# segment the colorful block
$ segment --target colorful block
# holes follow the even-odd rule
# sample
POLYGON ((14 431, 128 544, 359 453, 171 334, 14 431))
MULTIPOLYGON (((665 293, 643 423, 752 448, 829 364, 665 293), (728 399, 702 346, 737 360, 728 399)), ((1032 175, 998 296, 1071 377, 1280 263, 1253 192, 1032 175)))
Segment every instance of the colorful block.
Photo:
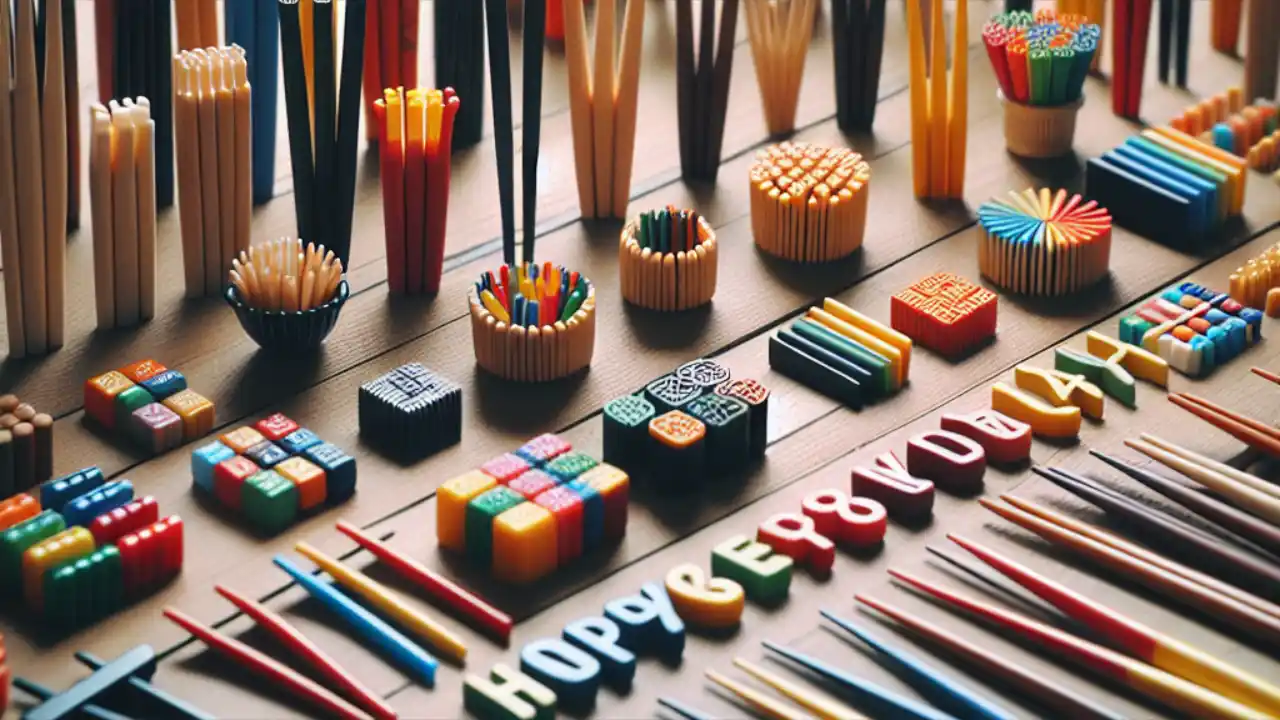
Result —
POLYGON ((327 495, 325 472, 305 458, 294 456, 279 463, 273 468, 276 473, 293 483, 297 489, 297 497, 299 509, 304 512, 320 506, 325 502, 327 495))
POLYGON ((148 359, 136 362, 119 369, 119 372, 134 383, 141 383, 165 371, 167 368, 161 364, 151 359, 148 359))
POLYGON ((584 551, 584 521, 585 505, 582 497, 570 487, 561 486, 552 488, 538 495, 532 501, 552 514, 557 530, 556 542, 559 566, 580 558, 584 551))
POLYGON ((789 557, 796 563, 807 567, 818 576, 825 576, 829 574, 834 563, 835 555, 835 546, 831 539, 815 530, 815 522, 810 516, 793 513, 781 513, 771 516, 758 526, 756 540, 770 547, 776 552, 789 557))
POLYGON ((291 456, 277 445, 269 440, 265 440, 247 449, 243 454, 260 467, 265 469, 273 467, 291 456))
POLYGON ((1090 382, 1098 386, 1104 393, 1131 408, 1136 407, 1136 385, 1132 376, 1118 364, 1107 363, 1100 359, 1065 347, 1055 348, 1055 370, 1069 374, 1083 376, 1090 382))
POLYGON ((1080 431, 1082 414, 1080 408, 1074 406, 1056 407, 1034 395, 1010 386, 1002 382, 997 382, 992 387, 992 409, 996 411, 1030 426, 1033 433, 1047 437, 1067 439, 1078 437, 1080 431))
POLYGON ((96 517, 88 526, 98 547, 113 544, 124 536, 135 532, 159 520, 159 510, 157 501, 150 495, 96 517))
POLYGON ((112 427, 128 433, 132 427, 132 416, 134 412, 154 402, 152 396, 140 386, 135 385, 125 389, 115 396, 115 409, 116 415, 115 422, 112 427))
POLYGON ((656 413, 660 415, 683 408, 685 404, 700 396, 704 392, 702 386, 692 379, 672 374, 661 377, 653 381, 646 386, 644 392, 646 398, 653 404, 656 413))
POLYGON ((492 477, 478 470, 474 470, 462 475, 448 480, 437 489, 436 498, 436 520, 437 540, 440 547, 457 552, 463 552, 466 548, 466 533, 467 509, 470 502, 481 494, 497 486, 497 481, 492 477))
POLYGON ((650 445, 650 467, 661 475, 656 478, 669 487, 685 487, 700 485, 704 478, 706 461, 706 427, 703 422, 678 410, 672 410, 652 420, 649 425, 650 445))
POLYGON ((744 535, 736 535, 714 547, 712 554, 712 575, 730 579, 740 584, 749 599, 765 605, 778 605, 788 596, 793 562, 790 557, 775 553, 769 546, 751 539, 744 535))
POLYGON ((856 466, 851 473, 851 493, 856 496, 863 496, 873 499, 885 507, 890 515, 910 521, 918 521, 931 515, 934 496, 934 482, 912 476, 904 465, 891 451, 876 457, 871 466, 856 466))
POLYGON ((299 429, 299 425, 294 421, 282 413, 276 413, 258 421, 254 426, 257 431, 262 434, 264 438, 272 442, 277 442, 299 429))
POLYGON ((123 580, 119 550, 113 545, 107 545, 71 563, 64 564, 50 571, 44 579, 44 601, 42 610, 45 621, 63 630, 71 630, 89 625, 119 610, 124 604, 123 580))
POLYGON ((534 679, 503 664, 499 663, 492 668, 488 679, 472 674, 466 674, 464 681, 464 709, 483 720, 554 720, 557 697, 554 692, 534 679))
POLYGON ((562 707, 570 711, 586 711, 594 707, 601 674, 601 665, 597 659, 583 650, 562 640, 545 638, 531 642, 520 650, 521 671, 547 687, 554 693, 562 707))
POLYGON ((685 623, 698 627, 716 629, 737 627, 745 607, 745 593, 741 585, 731 579, 720 577, 708 578, 700 567, 691 563, 685 563, 669 571, 665 579, 665 589, 674 608, 685 623))
POLYGON ((1030 458, 1032 443, 1032 432, 1030 426, 993 410, 980 410, 963 415, 947 413, 941 417, 941 429, 967 437, 981 445, 989 462, 1008 465, 1021 462, 1030 458))
POLYGON ((101 486, 105 483, 105 478, 101 470, 96 466, 91 466, 49 481, 40 486, 40 500, 39 507, 60 511, 71 500, 101 486))
MULTIPOLYGON (((526 502, 523 496, 505 486, 496 486, 476 496, 466 507, 465 530, 465 550, 469 559, 479 567, 493 569, 493 559, 494 524, 498 516, 519 505, 526 502)), ((552 526, 552 536, 554 539, 554 527, 552 526)))
POLYGON ((218 441, 214 441, 193 451, 192 456, 192 474, 195 485, 211 495, 215 493, 215 468, 221 463, 235 457, 235 452, 218 441))
POLYGON ((161 402, 166 398, 187 389, 188 385, 185 376, 175 370, 164 370, 138 383, 150 393, 157 402, 161 402))
POLYGON ((510 481, 506 486, 526 499, 531 501, 540 494, 558 485, 556 479, 542 470, 533 469, 510 481))
POLYGON ((11 597, 20 592, 22 577, 22 558, 26 550, 40 542, 65 530, 67 526, 62 515, 51 510, 45 510, 36 516, 15 525, 0 533, 0 594, 11 597))
POLYGON ((569 452, 572 448, 571 444, 554 434, 546 433, 531 440, 514 452, 516 455, 524 459, 533 465, 538 467, 563 454, 569 452))
POLYGON ((62 514, 68 526, 86 526, 95 518, 116 508, 126 505, 134 499, 134 487, 129 480, 118 480, 106 484, 72 500, 63 508, 62 514))
POLYGON ((846 355, 849 349, 861 349, 860 354, 868 353, 887 364, 888 376, 883 383, 883 392, 887 394, 901 388, 908 378, 909 344, 906 353, 898 343, 890 340, 887 333, 895 332, 864 317, 864 321, 852 322, 827 309, 833 302, 829 297, 822 308, 811 307, 802 320, 792 326, 794 331, 807 339, 842 355, 846 355), (838 344, 829 342, 830 335, 841 340, 838 344), (821 333, 811 332, 818 329, 825 331, 821 333))
POLYGON ((604 607, 604 617, 614 622, 620 629, 619 645, 638 655, 650 655, 658 657, 673 665, 678 665, 685 646, 686 633, 684 624, 662 587, 654 583, 645 583, 637 594, 611 600, 604 607))
POLYGON ((260 468, 246 457, 237 455, 220 463, 214 468, 214 495, 222 505, 234 511, 241 510, 242 486, 248 479, 259 472, 260 468))
POLYGON ((130 420, 130 429, 139 445, 154 454, 161 454, 182 444, 183 434, 182 419, 174 412, 160 403, 152 402, 132 412, 130 420))
POLYGON ((22 589, 28 608, 38 613, 43 606, 43 582, 46 572, 62 564, 73 561, 91 553, 96 548, 93 535, 84 527, 71 527, 32 546, 22 554, 22 589))
MULTIPOLYGON (((628 474, 621 469, 607 463, 602 463, 581 476, 577 481, 599 494, 603 510, 603 535, 605 540, 612 542, 621 540, 625 534, 628 516, 630 480, 628 474)), ((588 520, 590 517, 590 505, 588 505, 588 520)))
POLYGON ((163 404, 181 417, 183 421, 184 441, 190 441, 203 436, 212 431, 215 421, 215 407, 213 402, 193 390, 187 389, 178 392, 164 399, 163 404))
POLYGON ((221 435, 218 440, 238 454, 245 454, 251 448, 267 440, 262 434, 252 427, 248 426, 242 426, 221 435))
MULTIPOLYGON (((549 510, 535 503, 522 502, 506 509, 492 519, 492 571, 496 579, 515 584, 525 584, 539 579, 556 569, 559 555, 557 520, 549 510)), ((510 501, 510 496, 495 498, 493 503, 483 503, 485 496, 481 495, 468 509, 480 507, 479 514, 501 506, 510 501)), ((468 550, 474 557, 471 527, 473 516, 483 525, 488 518, 476 513, 468 513, 468 550)), ((488 493, 511 492, 500 485, 488 493)))
POLYGON ((21 493, 0 501, 0 531, 3 531, 39 514, 41 510, 41 504, 33 497, 25 493, 21 493))
POLYGON ((633 684, 636 666, 636 655, 620 645, 621 630, 616 623, 604 617, 588 617, 570 623, 563 628, 562 637, 565 641, 586 652, 599 662, 601 680, 620 693, 627 693, 633 684))
POLYGON ((745 465, 749 458, 750 448, 750 431, 747 405, 734 398, 713 393, 704 395, 688 403, 685 410, 690 416, 702 422, 706 428, 706 451, 709 468, 714 472, 725 473, 735 470, 745 465))
POLYGON ((120 555, 124 591, 127 598, 138 598, 166 583, 181 571, 184 555, 183 521, 174 514, 135 533, 125 536, 117 545, 120 555))
POLYGON ((492 477, 500 484, 507 484, 533 467, 529 462, 511 453, 505 453, 481 465, 479 470, 492 477))
POLYGON ((986 455, 983 446, 963 435, 943 430, 931 430, 914 436, 907 441, 907 469, 911 476, 931 481, 947 490, 962 493, 973 493, 981 490, 986 467, 986 455))
POLYGON ((119 371, 110 371, 86 381, 84 388, 84 405, 86 414, 104 428, 111 430, 116 427, 116 398, 122 393, 136 385, 119 371))
POLYGON ((1168 363, 1161 357, 1136 346, 1131 345, 1103 335, 1095 331, 1089 331, 1086 336, 1087 352, 1092 356, 1103 359, 1109 366, 1118 366, 1132 377, 1146 380, 1161 387, 1168 387, 1168 363))
POLYGON ((462 410, 462 390, 456 384, 430 371, 419 363, 408 363, 361 386, 358 399, 359 428, 362 436, 375 445, 398 456, 422 458, 459 441, 461 436, 462 410))
POLYGON ((702 394, 713 392, 717 387, 731 380, 731 374, 728 368, 713 360, 701 358, 679 366, 674 374, 685 381, 692 382, 700 387, 702 394))
POLYGON ((598 464, 595 459, 581 452, 568 452, 547 463, 544 468, 545 472, 554 478, 559 484, 575 479, 598 464))
POLYGON ((723 384, 716 389, 717 394, 725 395, 742 401, 748 408, 749 442, 749 451, 751 459, 758 459, 763 457, 768 441, 768 405, 770 390, 760 382, 752 379, 736 379, 723 384))
POLYGON ((340 448, 330 443, 323 443, 306 449, 305 457, 317 467, 324 471, 328 504, 332 504, 345 501, 354 495, 357 482, 357 464, 355 459, 340 448))
POLYGON ((893 296, 891 303, 891 327, 918 343, 949 357, 959 356, 990 340, 995 335, 997 322, 997 296, 990 291, 954 274, 943 272, 926 277, 893 296))
POLYGON ((300 428, 287 435, 278 442, 279 446, 291 455, 296 455, 301 454, 311 447, 321 444, 323 442, 315 433, 308 429, 304 428, 300 428))
POLYGON ((603 431, 604 461, 629 467, 637 467, 645 461, 645 453, 648 443, 648 424, 657 414, 653 403, 642 395, 627 395, 610 401, 603 409, 603 431))
POLYGON ((241 509, 248 523, 262 534, 272 534, 280 532, 294 522, 298 514, 300 506, 300 490, 294 482, 271 470, 264 470, 255 474, 242 485, 241 509))
POLYGON ((1218 366, 1231 361, 1247 348, 1261 340, 1262 311, 1243 306, 1224 293, 1219 293, 1194 283, 1187 282, 1164 291, 1160 296, 1150 299, 1133 314, 1122 319, 1120 327, 1120 340, 1158 355, 1174 368, 1191 377, 1202 377, 1218 366))
POLYGON ((1015 385, 1019 388, 1032 392, 1057 407, 1070 405, 1080 408, 1083 415, 1096 419, 1102 419, 1105 407, 1105 398, 1100 388, 1088 380, 1084 375, 1072 374, 1058 370, 1047 370, 1024 364, 1015 367, 1015 385))
POLYGON ((826 489, 807 495, 802 502, 802 512, 815 522, 815 531, 839 544, 861 549, 876 547, 882 543, 887 529, 887 509, 879 502, 867 497, 852 497, 838 490, 826 489))

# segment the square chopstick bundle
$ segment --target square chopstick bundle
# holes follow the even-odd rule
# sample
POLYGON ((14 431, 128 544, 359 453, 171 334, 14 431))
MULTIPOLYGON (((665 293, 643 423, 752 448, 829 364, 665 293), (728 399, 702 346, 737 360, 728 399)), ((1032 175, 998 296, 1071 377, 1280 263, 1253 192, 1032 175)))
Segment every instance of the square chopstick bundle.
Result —
POLYGON ((716 2, 702 3, 697 59, 695 68, 692 5, 692 0, 676 0, 678 120, 682 178, 714 183, 718 173, 723 142, 734 47, 739 0, 724 0, 717 39, 715 16, 716 2))
POLYGON ((927 45, 919 2, 907 2, 907 26, 909 46, 911 129, 914 190, 917 198, 963 198, 967 123, 967 65, 968 59, 967 22, 967 0, 958 0, 953 20, 954 34, 949 88, 947 67, 945 30, 941 0, 932 0, 929 26, 931 33, 927 45))
MULTIPOLYGON (((364 77, 363 81, 366 116, 366 131, 368 140, 377 140, 380 136, 379 124, 374 121, 374 105, 381 97, 382 88, 418 88, 418 48, 420 0, 382 0, 366 4, 364 77)), ((465 4, 442 2, 442 5, 465 4)))
POLYGON ((98 327, 102 329, 133 326, 151 319, 155 312, 155 297, 157 244, 155 188, 153 178, 155 171, 154 143, 155 123, 150 114, 151 107, 147 98, 138 98, 137 102, 127 99, 120 103, 112 101, 109 108, 94 104, 90 112, 90 188, 94 249, 94 284, 98 327))
POLYGON ((279 64, 279 17, 277 3, 258 0, 224 0, 226 39, 226 45, 237 45, 243 48, 247 66, 248 83, 253 89, 251 100, 253 189, 253 203, 260 204, 270 200, 274 193, 279 64))

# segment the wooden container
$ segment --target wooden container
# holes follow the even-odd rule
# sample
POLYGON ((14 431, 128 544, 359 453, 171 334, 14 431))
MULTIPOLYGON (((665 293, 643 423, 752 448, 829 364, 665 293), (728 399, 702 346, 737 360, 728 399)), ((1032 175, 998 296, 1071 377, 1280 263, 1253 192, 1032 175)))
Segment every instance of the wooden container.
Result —
POLYGON ((1072 149, 1077 115, 1083 104, 1083 97, 1070 104, 1058 106, 1040 106, 1028 105, 1009 100, 997 91, 1004 113, 1004 130, 1008 151, 1021 157, 1032 158, 1051 158, 1069 154, 1072 149))
POLYGON ((585 300, 569 319, 540 327, 513 326, 495 317, 484 305, 473 288, 468 294, 474 348, 477 364, 497 377, 522 382, 539 382, 556 380, 576 373, 589 365, 594 351, 595 329, 595 288, 591 285, 585 300))
POLYGON ((715 232, 702 216, 697 217, 695 243, 690 251, 684 244, 676 252, 662 252, 643 246, 638 237, 640 233, 640 216, 630 219, 620 233, 619 272, 623 298, 629 303, 652 310, 669 311, 685 310, 709 303, 715 293, 717 281, 718 247, 715 232))
POLYGON ((760 151, 749 172, 750 201, 754 242, 763 252, 791 261, 809 263, 832 261, 849 256, 860 248, 864 238, 871 174, 870 166, 861 155, 847 148, 830 148, 802 143, 783 142, 760 151))

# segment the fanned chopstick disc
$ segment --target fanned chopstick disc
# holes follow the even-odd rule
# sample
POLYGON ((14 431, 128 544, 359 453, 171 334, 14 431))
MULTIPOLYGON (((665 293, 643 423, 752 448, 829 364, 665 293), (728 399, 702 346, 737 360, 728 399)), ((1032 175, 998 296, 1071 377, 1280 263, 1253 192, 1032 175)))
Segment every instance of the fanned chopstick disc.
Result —
POLYGON ((847 257, 861 247, 865 228, 871 170, 861 155, 847 148, 830 148, 802 143, 787 142, 771 146, 760 152, 749 173, 753 235, 756 245, 769 254, 799 262, 823 262, 847 257))
POLYGON ((1067 191, 1043 188, 1038 191, 1028 189, 1020 193, 1010 192, 1009 199, 992 199, 978 209, 978 218, 984 234, 979 249, 979 263, 982 275, 1004 290, 1030 296, 1052 297, 1078 292, 1101 280, 1108 273, 1111 248, 1111 215, 1094 201, 1086 201, 1079 195, 1068 196, 1067 191))

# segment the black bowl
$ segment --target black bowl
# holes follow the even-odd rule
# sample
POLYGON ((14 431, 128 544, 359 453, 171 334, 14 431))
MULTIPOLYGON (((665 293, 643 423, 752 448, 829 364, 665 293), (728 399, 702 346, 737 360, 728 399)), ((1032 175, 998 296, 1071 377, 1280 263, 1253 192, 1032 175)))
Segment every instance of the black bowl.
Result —
POLYGON ((237 288, 233 285, 228 285, 224 293, 225 299, 235 312, 242 328, 263 349, 282 352, 311 350, 319 347, 336 324, 340 312, 349 297, 349 286, 346 280, 341 280, 334 297, 324 304, 308 310, 292 312, 262 310, 248 306, 239 296, 237 288))

